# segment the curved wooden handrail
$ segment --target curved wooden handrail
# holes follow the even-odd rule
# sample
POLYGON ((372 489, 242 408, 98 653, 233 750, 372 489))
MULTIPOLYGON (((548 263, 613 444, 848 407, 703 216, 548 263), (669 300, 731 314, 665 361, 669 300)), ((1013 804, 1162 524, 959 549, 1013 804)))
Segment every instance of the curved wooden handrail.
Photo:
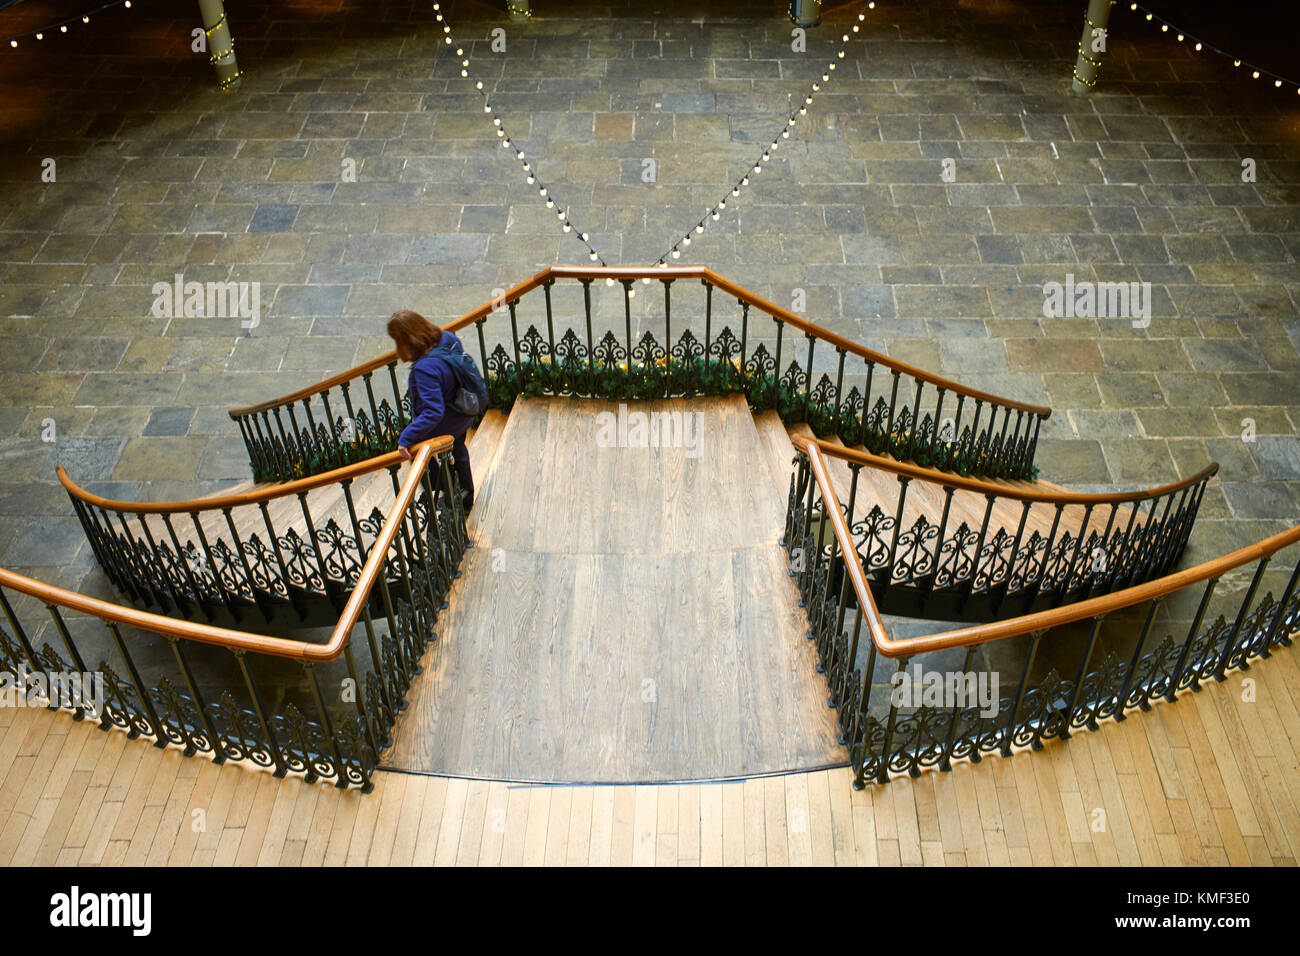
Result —
MULTIPOLYGON (((68 476, 62 465, 57 466, 56 474, 65 489, 76 499, 106 510, 135 514, 175 514, 199 512, 254 504, 308 491, 386 468, 402 460, 397 450, 323 473, 275 485, 256 491, 175 502, 127 502, 103 498, 80 487, 68 476)), ((433 454, 452 449, 453 436, 438 436, 419 443, 412 449, 427 449, 433 454)))
POLYGON ((1014 618, 895 641, 877 641, 877 649, 887 657, 896 658, 932 651, 971 646, 1048 629, 1095 617, 1168 595, 1185 587, 1217 577, 1242 566, 1261 559, 1300 541, 1300 524, 1288 530, 1191 568, 1099 597, 1014 618))
POLYGON ((823 453, 840 459, 919 480, 993 496, 1024 501, 1069 505, 1097 505, 1134 503, 1164 496, 1205 480, 1217 473, 1218 463, 1212 462, 1198 473, 1182 480, 1142 491, 1101 493, 1035 491, 935 470, 848 448, 804 435, 794 434, 790 437, 795 446, 806 449, 815 446, 823 453))
MULTIPOLYGON (((1007 398, 978 390, 889 357, 830 332, 759 296, 702 266, 650 268, 626 267, 551 266, 458 318, 443 328, 455 332, 486 317, 503 303, 512 302, 553 279, 564 278, 584 280, 608 279, 619 280, 653 279, 666 280, 698 278, 779 320, 846 352, 881 365, 942 389, 1046 419, 1052 414, 1050 408, 1007 398)), ((396 352, 389 352, 331 378, 275 399, 229 410, 230 418, 236 418, 302 400, 382 367, 396 358, 396 352)))
POLYGON ((854 554, 854 559, 843 561, 864 617, 872 635, 886 635, 885 627, 867 580, 865 572, 857 555, 851 532, 844 517, 840 503, 819 448, 813 444, 807 447, 807 454, 812 471, 820 489, 833 532, 838 539, 841 555, 854 554))
POLYGON ((180 639, 299 661, 326 662, 337 659, 343 651, 364 605, 377 580, 404 514, 414 498, 439 439, 431 439, 416 447, 410 469, 361 570, 352 588, 351 594, 327 642, 323 644, 312 644, 178 619, 100 600, 26 577, 0 567, 0 585, 31 596, 44 603, 74 610, 105 620, 180 639))

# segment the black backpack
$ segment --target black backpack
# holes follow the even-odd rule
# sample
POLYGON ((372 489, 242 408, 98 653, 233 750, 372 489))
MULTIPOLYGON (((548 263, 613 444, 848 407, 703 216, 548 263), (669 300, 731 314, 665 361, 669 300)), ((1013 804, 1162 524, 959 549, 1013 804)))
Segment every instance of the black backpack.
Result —
POLYGON ((472 420, 488 409, 488 388, 473 359, 467 355, 455 340, 449 336, 443 336, 439 344, 432 349, 430 354, 446 363, 453 373, 456 386, 455 394, 447 401, 453 411, 472 420))

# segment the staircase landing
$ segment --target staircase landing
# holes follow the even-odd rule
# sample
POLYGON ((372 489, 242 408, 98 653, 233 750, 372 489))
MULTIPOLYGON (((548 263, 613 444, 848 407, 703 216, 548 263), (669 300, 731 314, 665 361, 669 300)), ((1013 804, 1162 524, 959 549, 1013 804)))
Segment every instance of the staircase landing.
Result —
POLYGON ((846 758, 805 631, 806 624, 778 542, 784 506, 746 402, 736 397, 627 404, 627 412, 697 414, 699 448, 601 447, 599 413, 619 414, 614 402, 522 398, 513 409, 495 457, 479 493, 470 525, 477 546, 468 553, 439 633, 410 692, 384 764, 390 768, 474 777, 555 782, 656 782, 727 778, 842 764, 846 758))

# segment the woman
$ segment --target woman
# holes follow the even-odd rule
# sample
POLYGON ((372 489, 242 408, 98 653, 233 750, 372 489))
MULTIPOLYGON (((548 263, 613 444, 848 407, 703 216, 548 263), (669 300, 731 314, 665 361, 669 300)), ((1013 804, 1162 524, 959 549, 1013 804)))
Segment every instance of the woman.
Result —
MULTIPOLYGON (((451 368, 437 354, 439 350, 464 351, 460 341, 452 332, 441 330, 413 310, 399 310, 388 319, 387 332, 394 341, 399 358, 412 363, 408 381, 408 393, 411 404, 411 420, 398 438, 398 453, 406 460, 412 459, 411 446, 428 439, 443 435, 454 436, 453 463, 462 490, 465 510, 469 510, 473 502, 473 479, 465 434, 472 420, 453 411, 448 397, 456 394, 456 380, 451 368)), ((436 476, 441 487, 446 485, 440 468, 436 476)))

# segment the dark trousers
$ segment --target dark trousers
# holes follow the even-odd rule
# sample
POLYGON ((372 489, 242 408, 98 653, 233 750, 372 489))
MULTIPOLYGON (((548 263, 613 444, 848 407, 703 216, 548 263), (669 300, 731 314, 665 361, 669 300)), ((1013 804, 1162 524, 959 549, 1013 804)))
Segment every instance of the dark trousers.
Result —
MULTIPOLYGON (((464 496, 465 508, 471 507, 474 496, 474 486, 469 453, 466 441, 466 430, 455 436, 452 451, 452 461, 454 472, 464 496)), ((447 486, 444 469, 439 464, 435 469, 435 486, 450 499, 451 493, 447 486)))

